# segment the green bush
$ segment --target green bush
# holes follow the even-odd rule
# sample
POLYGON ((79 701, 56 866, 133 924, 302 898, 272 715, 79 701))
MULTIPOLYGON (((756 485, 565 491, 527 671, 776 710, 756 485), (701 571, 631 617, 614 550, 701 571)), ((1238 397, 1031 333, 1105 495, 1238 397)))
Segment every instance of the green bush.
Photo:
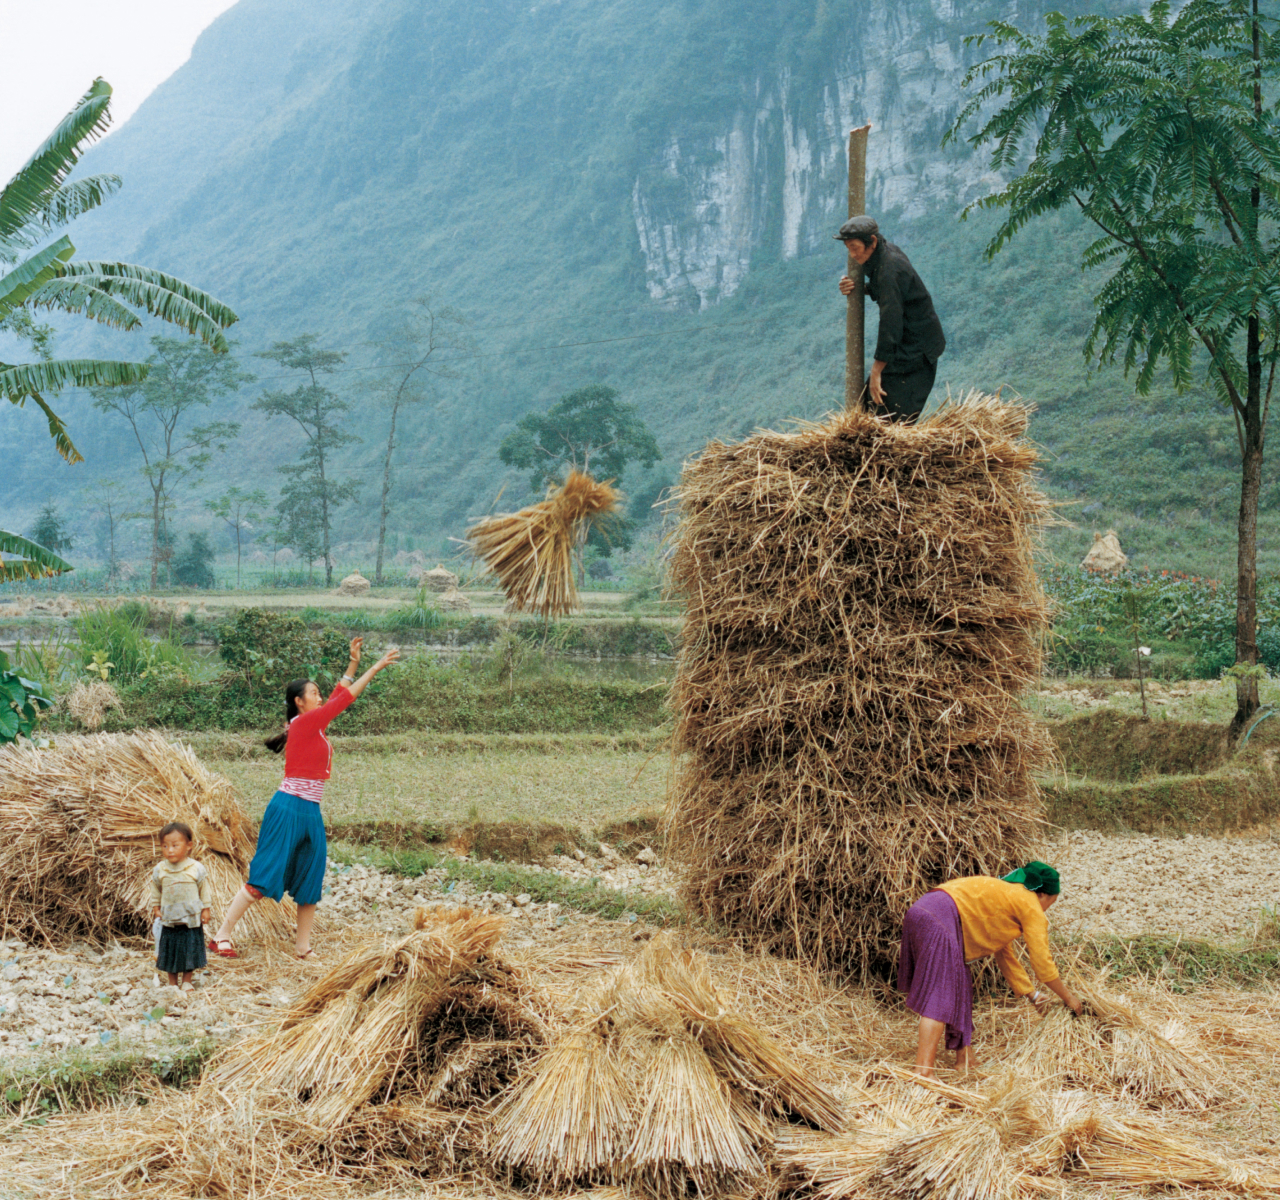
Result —
POLYGON ((413 605, 398 608, 387 614, 384 620, 383 627, 389 630, 402 629, 417 629, 432 630, 442 628, 447 622, 447 618, 433 598, 432 594, 424 587, 419 589, 413 605))
POLYGON ((256 608, 239 609, 217 632, 223 662, 230 672, 240 676, 251 695, 268 686, 274 695, 291 679, 305 677, 314 678, 323 687, 335 679, 348 660, 349 644, 343 633, 330 627, 311 628, 299 617, 256 608))

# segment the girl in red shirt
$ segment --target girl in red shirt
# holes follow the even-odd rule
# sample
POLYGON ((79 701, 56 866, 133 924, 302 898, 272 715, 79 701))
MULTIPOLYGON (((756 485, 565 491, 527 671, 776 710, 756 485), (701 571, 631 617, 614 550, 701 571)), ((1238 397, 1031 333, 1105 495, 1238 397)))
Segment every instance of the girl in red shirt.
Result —
POLYGON ((233 899, 209 948, 222 957, 238 957, 231 935, 239 919, 258 900, 266 895, 278 902, 287 890, 297 905, 296 953, 301 960, 311 956, 310 935, 317 905, 321 897, 327 857, 326 837, 320 807, 325 782, 331 775, 332 747, 324 733, 329 723, 361 694, 373 676, 400 657, 397 648, 389 651, 359 678, 355 678, 362 650, 362 637, 353 638, 347 671, 324 703, 317 686, 312 680, 296 680, 286 685, 286 729, 265 740, 270 750, 285 752, 285 777, 268 806, 261 825, 255 855, 250 865, 249 881, 233 899))

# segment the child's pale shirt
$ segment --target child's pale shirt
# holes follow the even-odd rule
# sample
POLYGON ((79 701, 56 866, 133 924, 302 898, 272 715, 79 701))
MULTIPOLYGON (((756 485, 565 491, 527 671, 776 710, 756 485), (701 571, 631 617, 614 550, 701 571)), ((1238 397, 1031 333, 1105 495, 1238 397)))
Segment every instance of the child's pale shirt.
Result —
POLYGON ((151 878, 151 905, 160 907, 160 919, 165 926, 185 926, 198 929, 202 924, 201 910, 211 907, 211 888, 206 867, 189 857, 174 865, 164 860, 154 868, 151 878))

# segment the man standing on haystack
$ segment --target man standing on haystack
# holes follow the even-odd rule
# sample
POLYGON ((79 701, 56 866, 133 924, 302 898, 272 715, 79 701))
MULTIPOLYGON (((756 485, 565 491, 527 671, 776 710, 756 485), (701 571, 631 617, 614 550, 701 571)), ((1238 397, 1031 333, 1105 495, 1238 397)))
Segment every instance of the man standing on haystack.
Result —
MULTIPOLYGON (((945 336, 928 291, 902 249, 881 237, 876 220, 868 216, 857 216, 844 223, 834 237, 846 244, 851 272, 862 271, 866 278, 866 294, 879 306, 879 329, 872 369, 862 396, 866 409, 905 424, 914 424, 923 409, 936 378, 937 360, 945 348, 945 336)), ((840 280, 839 289, 846 297, 854 291, 854 279, 847 275, 840 280)))

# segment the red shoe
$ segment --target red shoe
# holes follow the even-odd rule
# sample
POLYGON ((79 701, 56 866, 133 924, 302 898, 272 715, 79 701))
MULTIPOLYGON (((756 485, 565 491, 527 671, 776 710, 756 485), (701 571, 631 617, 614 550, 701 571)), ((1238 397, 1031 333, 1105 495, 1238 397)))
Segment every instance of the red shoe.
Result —
POLYGON ((235 948, 234 943, 231 939, 210 939, 208 943, 208 949, 218 956, 226 958, 238 958, 238 953, 235 948), (219 946, 225 946, 227 949, 220 949, 219 946))

